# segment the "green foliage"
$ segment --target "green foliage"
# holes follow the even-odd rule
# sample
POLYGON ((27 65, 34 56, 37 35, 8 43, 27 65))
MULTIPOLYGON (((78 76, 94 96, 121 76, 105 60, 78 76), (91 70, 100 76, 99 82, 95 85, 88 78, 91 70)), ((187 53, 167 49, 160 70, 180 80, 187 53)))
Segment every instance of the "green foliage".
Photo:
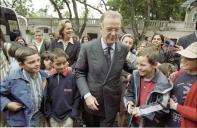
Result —
POLYGON ((117 10, 122 14, 124 19, 126 18, 127 20, 130 15, 128 14, 130 13, 134 13, 134 16, 144 18, 146 18, 147 5, 147 1, 151 2, 150 3, 150 19, 153 20, 169 20, 171 16, 174 20, 183 20, 184 18, 185 12, 181 5, 186 0, 108 0, 107 5, 110 6, 110 9, 117 10), (135 12, 130 12, 132 9, 131 5, 132 3, 134 8, 133 11, 135 12), (131 7, 128 7, 129 6, 131 7))
POLYGON ((8 1, 3 1, 3 5, 11 8, 14 8, 16 12, 20 15, 24 16, 24 17, 30 14, 31 10, 29 9, 32 7, 32 3, 31 5, 32 1, 30 0, 6 0, 8 1))

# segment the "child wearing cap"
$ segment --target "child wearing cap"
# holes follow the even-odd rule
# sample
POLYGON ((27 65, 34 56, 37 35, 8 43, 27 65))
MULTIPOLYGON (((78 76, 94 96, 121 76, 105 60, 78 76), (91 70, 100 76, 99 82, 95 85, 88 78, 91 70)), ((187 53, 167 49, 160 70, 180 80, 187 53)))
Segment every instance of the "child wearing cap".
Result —
POLYGON ((183 128, 188 127, 197 127, 197 79, 197 42, 194 42, 185 49, 176 52, 182 56, 182 61, 181 59, 183 71, 181 71, 181 72, 175 80, 174 83, 174 87, 171 93, 170 106, 171 111, 169 120, 166 123, 168 127, 179 127, 183 128))

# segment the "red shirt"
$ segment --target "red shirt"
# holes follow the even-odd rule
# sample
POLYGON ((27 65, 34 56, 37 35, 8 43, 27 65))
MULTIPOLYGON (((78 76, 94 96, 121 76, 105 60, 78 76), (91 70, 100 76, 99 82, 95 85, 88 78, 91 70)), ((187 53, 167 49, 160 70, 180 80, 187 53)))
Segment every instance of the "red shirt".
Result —
POLYGON ((141 78, 140 81, 140 98, 139 105, 144 105, 146 103, 147 97, 153 89, 154 85, 154 82, 152 81, 145 81, 144 78, 141 78))
MULTIPOLYGON (((142 105, 144 105, 146 103, 147 97, 153 89, 154 85, 154 82, 152 81, 145 81, 143 77, 141 77, 140 82, 140 93, 139 106, 142 105)), ((140 117, 136 117, 135 119, 134 117, 134 122, 135 122, 139 125, 141 118, 140 117)))

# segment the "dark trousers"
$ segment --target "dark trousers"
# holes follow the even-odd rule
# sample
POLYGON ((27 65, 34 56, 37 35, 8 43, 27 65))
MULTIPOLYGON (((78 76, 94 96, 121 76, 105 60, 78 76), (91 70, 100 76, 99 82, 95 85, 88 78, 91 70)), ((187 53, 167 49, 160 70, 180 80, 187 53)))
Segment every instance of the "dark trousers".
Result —
POLYGON ((111 116, 105 117, 97 116, 86 111, 84 111, 83 114, 83 119, 86 126, 87 127, 113 127, 114 122, 116 117, 116 113, 114 116, 110 115, 111 116))

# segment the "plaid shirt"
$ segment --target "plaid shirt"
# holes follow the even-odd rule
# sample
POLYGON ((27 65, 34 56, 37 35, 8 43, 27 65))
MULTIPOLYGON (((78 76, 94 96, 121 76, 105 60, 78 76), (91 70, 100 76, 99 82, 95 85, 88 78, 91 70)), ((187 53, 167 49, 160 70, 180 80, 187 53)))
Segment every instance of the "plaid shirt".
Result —
POLYGON ((7 74, 9 68, 7 67, 9 67, 9 63, 8 60, 7 60, 5 55, 2 49, 0 49, 0 81, 3 81, 5 77, 7 74))

